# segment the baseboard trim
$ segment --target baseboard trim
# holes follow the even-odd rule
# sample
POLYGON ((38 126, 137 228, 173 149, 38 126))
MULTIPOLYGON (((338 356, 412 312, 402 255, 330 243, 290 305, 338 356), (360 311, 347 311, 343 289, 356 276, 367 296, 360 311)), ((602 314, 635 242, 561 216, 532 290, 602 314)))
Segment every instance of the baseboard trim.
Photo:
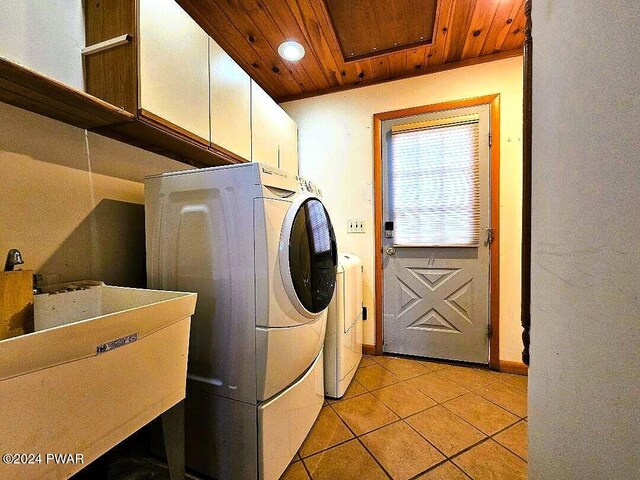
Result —
POLYGON ((375 350, 375 345, 364 344, 362 345, 363 353, 363 354, 370 355, 376 355, 375 350))
POLYGON ((500 360, 499 363, 499 371, 504 373, 508 373, 521 375, 528 376, 528 366, 523 363, 518 362, 504 361, 500 360))
MULTIPOLYGON (((528 366, 523 363, 517 362, 499 360, 498 371, 505 373, 515 374, 519 375, 528 376, 528 366)), ((363 354, 372 356, 376 356, 376 350, 375 345, 363 344, 362 347, 363 354)))

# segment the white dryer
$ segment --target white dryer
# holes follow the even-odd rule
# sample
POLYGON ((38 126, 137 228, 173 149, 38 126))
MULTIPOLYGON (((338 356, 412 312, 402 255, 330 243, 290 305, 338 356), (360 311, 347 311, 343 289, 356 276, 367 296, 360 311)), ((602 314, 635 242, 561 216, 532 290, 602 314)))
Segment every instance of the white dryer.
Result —
POLYGON ((315 421, 324 400, 323 375, 323 349, 326 321, 326 312, 335 288, 337 256, 335 236, 329 217, 320 199, 320 192, 309 182, 280 170, 254 163, 171 173, 149 177, 145 180, 145 203, 148 283, 150 287, 198 292, 198 299, 190 339, 186 409, 187 447, 187 467, 218 479, 277 479, 289 464, 315 421))
POLYGON ((329 306, 324 352, 325 376, 325 393, 328 397, 339 398, 343 396, 354 376, 362 357, 363 331, 363 280, 362 263, 359 257, 351 254, 340 254, 337 273, 336 292, 329 306))

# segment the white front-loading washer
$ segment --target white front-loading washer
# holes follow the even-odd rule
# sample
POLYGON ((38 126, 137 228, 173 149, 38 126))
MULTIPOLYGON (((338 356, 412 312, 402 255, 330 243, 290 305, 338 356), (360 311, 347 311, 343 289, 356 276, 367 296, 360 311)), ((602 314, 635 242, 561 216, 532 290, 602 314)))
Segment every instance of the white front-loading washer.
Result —
POLYGON ((329 216, 320 199, 320 192, 309 182, 280 170, 255 163, 164 174, 147 178, 145 184, 148 283, 151 287, 198 292, 199 297, 192 323, 190 342, 186 408, 187 430, 187 466, 217 479, 277 479, 293 458, 316 418, 324 400, 323 373, 323 349, 327 310, 335 289, 337 254, 335 238, 329 216))

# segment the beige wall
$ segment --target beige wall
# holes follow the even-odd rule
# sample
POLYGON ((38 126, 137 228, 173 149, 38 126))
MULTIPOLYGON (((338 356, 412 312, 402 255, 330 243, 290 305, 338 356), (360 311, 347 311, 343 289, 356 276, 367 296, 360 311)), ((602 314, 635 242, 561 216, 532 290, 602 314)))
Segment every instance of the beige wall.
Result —
POLYGON ((529 479, 587 480, 640 478, 640 250, 640 64, 638 60, 638 25, 640 2, 628 0, 586 3, 579 0, 533 2, 533 152, 531 354, 529 377, 529 479))
POLYGON ((322 190, 336 231, 340 250, 361 256, 365 269, 365 302, 371 314, 365 325, 365 343, 374 344, 374 226, 372 172, 373 151, 372 118, 375 113, 496 93, 500 93, 501 109, 501 183, 500 206, 501 240, 500 263, 500 358, 509 361, 520 361, 521 344, 520 335, 520 275, 522 138, 522 58, 518 57, 509 59, 307 99, 283 104, 284 108, 298 124, 300 148, 300 173, 318 184, 322 190), (346 229, 348 219, 365 219, 366 234, 347 234, 346 229))
POLYGON ((113 285, 141 286, 145 281, 144 242, 143 175, 186 168, 183 164, 159 156, 11 106, 0 103, 0 235, 0 255, 3 261, 9 248, 20 248, 26 262, 24 268, 33 269, 43 274, 45 283, 90 279, 102 280, 113 285))

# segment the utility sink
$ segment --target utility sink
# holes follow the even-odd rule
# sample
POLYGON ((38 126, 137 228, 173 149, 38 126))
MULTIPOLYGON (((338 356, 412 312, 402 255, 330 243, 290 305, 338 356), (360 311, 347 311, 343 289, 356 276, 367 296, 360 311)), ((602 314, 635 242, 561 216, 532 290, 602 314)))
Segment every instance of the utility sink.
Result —
POLYGON ((182 400, 185 394, 190 318, 195 308, 196 294, 94 285, 34 296, 35 332, 0 341, 0 455, 5 455, 0 463, 0 479, 67 478, 182 400))

